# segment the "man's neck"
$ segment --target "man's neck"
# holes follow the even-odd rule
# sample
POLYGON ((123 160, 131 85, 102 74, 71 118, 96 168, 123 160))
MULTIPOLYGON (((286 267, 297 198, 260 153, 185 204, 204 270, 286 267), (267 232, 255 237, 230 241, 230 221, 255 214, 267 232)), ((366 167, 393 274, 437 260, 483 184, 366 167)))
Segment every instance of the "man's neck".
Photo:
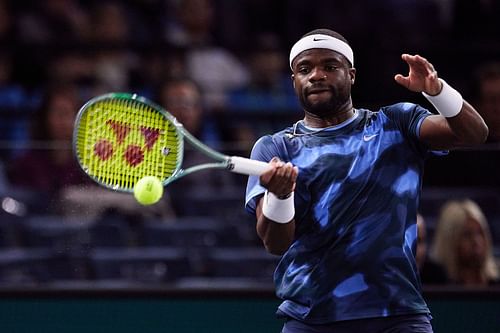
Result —
POLYGON ((355 114, 354 108, 350 104, 349 107, 342 110, 338 111, 331 115, 320 116, 306 112, 304 120, 304 124, 309 127, 314 128, 324 128, 338 125, 352 118, 355 114))

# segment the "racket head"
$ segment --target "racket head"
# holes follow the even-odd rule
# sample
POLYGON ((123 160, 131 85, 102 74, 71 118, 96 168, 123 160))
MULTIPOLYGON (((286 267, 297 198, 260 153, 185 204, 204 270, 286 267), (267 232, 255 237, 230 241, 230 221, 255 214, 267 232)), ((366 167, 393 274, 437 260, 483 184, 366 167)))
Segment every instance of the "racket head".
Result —
POLYGON ((75 121, 73 137, 73 150, 76 158, 82 170, 96 182, 101 185, 110 189, 123 192, 133 192, 134 185, 142 178, 146 176, 157 176, 165 186, 172 177, 176 176, 181 170, 184 146, 184 132, 182 126, 174 117, 161 107, 148 99, 135 94, 123 93, 110 93, 92 98, 80 108, 75 121))

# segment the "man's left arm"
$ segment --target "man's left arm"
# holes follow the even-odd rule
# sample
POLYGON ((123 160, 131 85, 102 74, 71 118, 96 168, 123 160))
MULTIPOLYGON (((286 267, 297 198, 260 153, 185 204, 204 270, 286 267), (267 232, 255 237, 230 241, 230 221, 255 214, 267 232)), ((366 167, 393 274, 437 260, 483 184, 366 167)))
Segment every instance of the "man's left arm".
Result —
POLYGON ((409 66, 409 74, 405 77, 400 74, 395 75, 395 81, 410 90, 416 92, 421 92, 433 105, 440 115, 428 116, 423 122, 421 126, 419 135, 421 140, 433 149, 450 149, 463 146, 470 146, 483 143, 486 139, 488 135, 488 128, 482 117, 478 113, 473 106, 463 99, 459 92, 454 89, 443 80, 439 78, 432 64, 423 57, 416 55, 403 54, 402 58, 409 66))

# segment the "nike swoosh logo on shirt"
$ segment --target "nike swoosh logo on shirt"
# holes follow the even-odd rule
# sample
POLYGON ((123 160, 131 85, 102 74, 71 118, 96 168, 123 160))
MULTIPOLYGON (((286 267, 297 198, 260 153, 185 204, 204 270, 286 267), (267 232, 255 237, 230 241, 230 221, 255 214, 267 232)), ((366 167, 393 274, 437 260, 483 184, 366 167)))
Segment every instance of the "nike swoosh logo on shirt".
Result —
POLYGON ((372 140, 373 139, 377 136, 379 135, 377 134, 374 134, 370 135, 364 135, 363 137, 363 141, 367 142, 372 140))

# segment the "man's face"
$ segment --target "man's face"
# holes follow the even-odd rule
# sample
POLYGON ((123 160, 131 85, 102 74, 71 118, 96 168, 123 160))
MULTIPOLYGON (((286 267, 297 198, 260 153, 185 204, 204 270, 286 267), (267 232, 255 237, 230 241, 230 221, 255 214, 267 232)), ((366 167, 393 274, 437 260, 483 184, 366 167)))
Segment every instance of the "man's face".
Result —
POLYGON ((348 61, 340 53, 325 49, 311 49, 303 52, 298 55, 293 62, 293 73, 292 78, 296 94, 305 111, 321 117, 322 116, 334 114, 344 106, 350 102, 351 92, 351 86, 354 82, 355 74, 355 69, 351 67, 348 61))

